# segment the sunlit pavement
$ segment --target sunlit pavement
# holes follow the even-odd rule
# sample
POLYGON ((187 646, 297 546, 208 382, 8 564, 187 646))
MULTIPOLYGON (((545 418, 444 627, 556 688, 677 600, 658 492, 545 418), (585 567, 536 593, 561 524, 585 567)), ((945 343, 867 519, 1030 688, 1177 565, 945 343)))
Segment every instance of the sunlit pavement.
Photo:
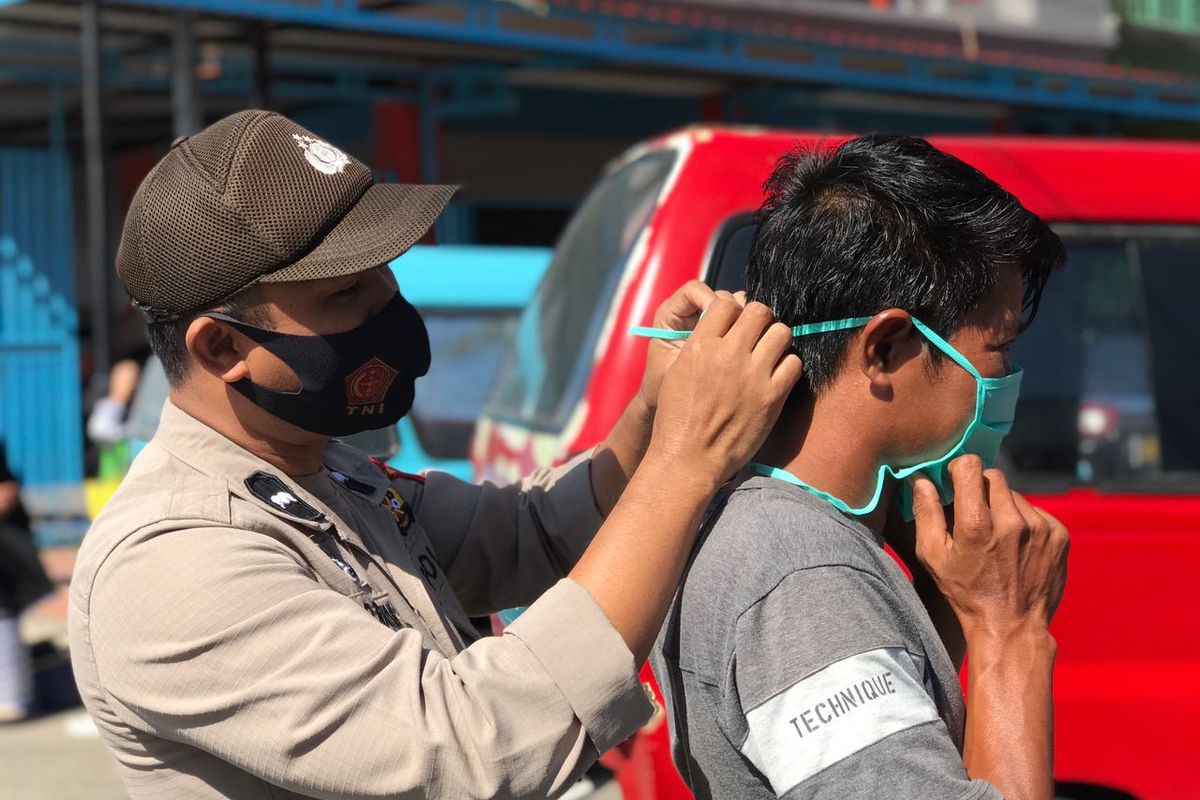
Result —
POLYGON ((89 716, 80 708, 41 717, 22 723, 0 726, 0 761, 3 778, 0 782, 0 800, 127 800, 113 760, 98 737, 89 716))
POLYGON ((74 549, 54 548, 43 552, 43 560, 49 574, 59 587, 58 591, 29 610, 22 620, 23 637, 33 645, 39 699, 45 708, 55 709, 24 722, 0 726, 0 800, 127 800, 113 760, 100 739, 89 717, 77 702, 66 656, 66 585, 74 564, 74 549))

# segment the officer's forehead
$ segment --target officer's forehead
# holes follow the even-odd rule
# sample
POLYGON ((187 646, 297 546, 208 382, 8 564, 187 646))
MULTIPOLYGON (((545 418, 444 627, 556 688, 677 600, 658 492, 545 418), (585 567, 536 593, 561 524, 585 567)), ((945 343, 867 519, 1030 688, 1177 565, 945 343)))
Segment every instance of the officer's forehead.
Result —
POLYGON ((284 302, 296 300, 302 301, 312 299, 318 299, 347 290, 364 281, 382 281, 394 287, 397 283, 390 270, 384 265, 347 275, 298 281, 274 282, 265 282, 260 284, 263 300, 271 302, 284 302))
POLYGON ((284 332, 299 333, 335 333, 359 324, 381 297, 389 296, 398 286, 389 268, 379 267, 343 276, 299 281, 261 283, 257 286, 261 291, 259 298, 271 327, 284 332))

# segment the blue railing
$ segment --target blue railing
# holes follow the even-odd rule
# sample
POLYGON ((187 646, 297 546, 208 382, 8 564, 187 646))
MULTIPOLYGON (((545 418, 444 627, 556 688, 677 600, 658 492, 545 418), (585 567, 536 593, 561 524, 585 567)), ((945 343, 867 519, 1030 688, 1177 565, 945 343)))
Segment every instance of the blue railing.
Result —
POLYGON ((617 12, 583 11, 557 2, 544 5, 544 14, 532 13, 514 3, 494 0, 444 0, 377 7, 354 0, 124 0, 127 4, 269 20, 274 22, 363 31, 480 46, 511 48, 549 57, 715 73, 751 78, 1014 104, 1034 107, 1159 119, 1200 120, 1200 87, 1189 80, 1127 71, 1091 63, 1076 64, 1051 58, 984 60, 809 41, 792 35, 790 26, 768 26, 761 32, 688 23, 693 15, 677 9, 682 22, 674 23, 657 8, 643 18, 630 19, 617 12))

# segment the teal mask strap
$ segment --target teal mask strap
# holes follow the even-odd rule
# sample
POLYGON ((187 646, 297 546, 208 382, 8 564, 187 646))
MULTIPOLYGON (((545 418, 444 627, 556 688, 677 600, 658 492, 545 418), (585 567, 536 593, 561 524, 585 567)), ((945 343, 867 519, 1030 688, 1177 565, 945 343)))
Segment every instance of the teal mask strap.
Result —
MULTIPOLYGON (((858 317, 796 326, 792 328, 793 337, 798 337, 861 327, 869 321, 872 317, 858 317)), ((687 330, 676 330, 639 326, 630 329, 629 333, 634 336, 672 341, 688 339, 693 331, 687 330)))
MULTIPOLYGON (((958 351, 936 332, 913 316, 911 322, 925 338, 975 378, 983 380, 975 367, 958 351)), ((861 327, 868 323, 872 317, 858 317, 800 325, 791 328, 793 336, 798 337, 851 329, 861 327)), ((676 330, 639 326, 630 329, 629 333, 634 336, 672 341, 684 340, 690 337, 692 330, 676 330)))
POLYGON ((911 317, 913 324, 926 338, 947 356, 978 380, 985 380, 978 371, 963 355, 936 332, 914 317, 911 317))
MULTIPOLYGON (((788 472, 777 467, 753 462, 748 467, 759 474, 794 484, 829 502, 838 509, 853 515, 860 515, 871 512, 877 505, 881 495, 885 476, 889 474, 898 479, 902 479, 914 473, 944 462, 962 447, 981 416, 986 381, 972 364, 956 349, 937 333, 913 316, 912 323, 926 339, 976 379, 977 389, 974 416, 957 445, 943 457, 906 467, 896 468, 886 465, 879 467, 874 494, 866 505, 855 508, 828 493, 811 486, 788 472)), ((794 326, 791 333, 797 337, 851 329, 864 326, 872 317, 858 317, 794 326)), ((692 332, 648 327, 630 328, 630 335, 676 341, 688 338, 692 332)))
POLYGON ((857 317, 838 320, 806 324, 793 327, 792 332, 794 337, 799 337, 862 327, 870 321, 871 317, 857 317))
POLYGON ((672 341, 675 340, 681 340, 689 338, 692 332, 689 330, 681 330, 663 329, 650 327, 639 326, 630 328, 629 334, 634 336, 672 341))

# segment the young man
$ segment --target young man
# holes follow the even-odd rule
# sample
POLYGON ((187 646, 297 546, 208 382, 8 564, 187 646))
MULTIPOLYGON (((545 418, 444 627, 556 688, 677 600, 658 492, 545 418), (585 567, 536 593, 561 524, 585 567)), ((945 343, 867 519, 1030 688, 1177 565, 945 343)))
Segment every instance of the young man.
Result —
POLYGON ((247 110, 175 144, 138 188, 116 258, 121 279, 150 318, 150 339, 172 385, 160 427, 86 537, 73 577, 70 612, 72 663, 82 696, 135 798, 541 798, 563 792, 602 751, 635 732, 652 710, 636 673, 650 650, 713 492, 757 450, 800 372, 787 330, 760 304, 743 305, 694 282, 660 307, 658 324, 695 330, 696 345, 652 353, 641 391, 602 445, 558 469, 538 471, 514 487, 472 486, 444 474, 404 475, 377 464, 334 437, 395 424, 408 410, 431 357, 426 327, 384 266, 423 236, 453 194, 453 186, 375 185, 367 166, 279 114, 247 110), (503 636, 478 639, 466 615, 527 603, 531 607, 503 636), (713 387, 707 377, 722 364, 735 364, 735 379, 713 387))
POLYGON ((920 139, 868 135, 829 152, 786 156, 772 175, 748 269, 748 297, 766 304, 793 329, 806 374, 756 460, 719 494, 657 646, 654 665, 665 692, 677 766, 699 798, 1049 798, 1051 793, 1051 676, 1055 645, 1046 628, 1065 584, 1066 529, 1007 488, 1003 474, 989 467, 1012 414, 1021 373, 1008 359, 1009 346, 1035 311, 1046 278, 1065 258, 1061 243, 1044 223, 989 178, 920 139), (963 636, 971 658, 969 714, 957 678, 963 636), (917 577, 911 583, 884 549, 887 541, 917 577), (953 496, 953 525, 942 507, 953 496), (916 527, 902 522, 914 510, 916 527))

